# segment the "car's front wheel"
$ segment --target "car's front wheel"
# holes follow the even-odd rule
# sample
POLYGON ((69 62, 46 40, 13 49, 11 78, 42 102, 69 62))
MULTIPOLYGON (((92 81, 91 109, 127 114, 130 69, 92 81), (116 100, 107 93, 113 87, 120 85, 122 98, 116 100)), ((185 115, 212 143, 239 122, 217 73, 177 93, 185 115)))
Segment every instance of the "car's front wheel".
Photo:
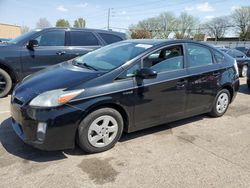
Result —
POLYGON ((78 133, 78 143, 82 150, 83 149, 85 152, 90 153, 96 153, 105 151, 113 147, 119 139, 122 133, 123 129, 123 119, 120 113, 116 110, 112 108, 102 108, 95 111, 94 111, 85 117, 82 121, 79 126, 78 133))
POLYGON ((223 89, 219 91, 217 95, 213 104, 211 112, 209 114, 213 117, 219 117, 223 115, 224 115, 224 114, 227 110, 230 103, 230 93, 227 89, 223 89))
POLYGON ((5 70, 1 69, 0 70, 0 98, 3 97, 5 97, 10 91, 12 87, 12 80, 10 76, 5 70))
POLYGON ((242 70, 241 68, 240 76, 242 77, 246 77, 247 76, 248 66, 247 65, 243 65, 242 70))

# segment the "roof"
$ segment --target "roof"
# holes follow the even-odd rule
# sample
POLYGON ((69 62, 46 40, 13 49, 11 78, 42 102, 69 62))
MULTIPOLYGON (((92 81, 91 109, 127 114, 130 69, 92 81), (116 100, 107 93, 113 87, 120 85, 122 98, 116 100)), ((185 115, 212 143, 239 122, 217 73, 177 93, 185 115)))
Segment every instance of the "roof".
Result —
POLYGON ((125 40, 131 42, 140 43, 154 45, 154 46, 156 45, 160 45, 176 43, 191 43, 200 44, 211 47, 214 47, 206 43, 202 42, 200 42, 192 40, 181 40, 177 39, 179 40, 167 39, 133 39, 129 40, 125 40))
POLYGON ((39 28, 37 29, 46 30, 60 29, 69 30, 79 30, 92 31, 106 33, 113 33, 119 35, 125 35, 125 33, 114 31, 107 30, 101 29, 86 28, 82 28, 66 27, 49 27, 47 28, 39 28))

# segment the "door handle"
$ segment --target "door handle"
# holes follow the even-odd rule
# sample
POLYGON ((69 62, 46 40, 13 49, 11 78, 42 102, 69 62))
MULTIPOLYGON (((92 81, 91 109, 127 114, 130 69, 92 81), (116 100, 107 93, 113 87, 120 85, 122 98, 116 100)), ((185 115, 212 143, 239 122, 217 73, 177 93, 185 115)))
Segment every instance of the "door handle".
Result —
POLYGON ((55 53, 60 56, 66 54, 66 52, 64 51, 59 51, 55 53))

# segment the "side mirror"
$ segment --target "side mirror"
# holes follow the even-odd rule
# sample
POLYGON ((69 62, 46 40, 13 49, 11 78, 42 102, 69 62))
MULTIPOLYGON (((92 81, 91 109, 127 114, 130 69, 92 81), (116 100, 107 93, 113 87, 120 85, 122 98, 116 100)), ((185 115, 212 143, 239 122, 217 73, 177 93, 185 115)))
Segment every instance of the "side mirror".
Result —
POLYGON ((137 70, 135 75, 138 77, 142 78, 143 79, 152 79, 157 77, 157 72, 149 68, 141 68, 143 69, 137 70))
POLYGON ((33 39, 34 40, 30 40, 27 45, 27 48, 33 50, 35 46, 36 48, 38 45, 38 41, 33 39))

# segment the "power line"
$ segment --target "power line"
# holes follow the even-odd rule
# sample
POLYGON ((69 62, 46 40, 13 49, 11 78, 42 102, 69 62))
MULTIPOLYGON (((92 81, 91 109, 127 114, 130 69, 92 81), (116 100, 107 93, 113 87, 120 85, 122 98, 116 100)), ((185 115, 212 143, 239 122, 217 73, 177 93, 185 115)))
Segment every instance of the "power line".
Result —
MULTIPOLYGON (((164 30, 158 29, 151 29, 149 30, 141 28, 136 29, 130 28, 131 29, 119 27, 112 27, 110 28, 116 29, 130 31, 134 31, 143 30, 149 32, 177 32, 181 29, 173 29, 169 30, 169 29, 164 30)), ((207 27, 201 27, 199 28, 189 28, 186 30, 197 31, 210 29, 207 27)), ((235 25, 225 25, 227 26, 217 27, 218 29, 227 28, 233 28, 237 26, 235 25)))

